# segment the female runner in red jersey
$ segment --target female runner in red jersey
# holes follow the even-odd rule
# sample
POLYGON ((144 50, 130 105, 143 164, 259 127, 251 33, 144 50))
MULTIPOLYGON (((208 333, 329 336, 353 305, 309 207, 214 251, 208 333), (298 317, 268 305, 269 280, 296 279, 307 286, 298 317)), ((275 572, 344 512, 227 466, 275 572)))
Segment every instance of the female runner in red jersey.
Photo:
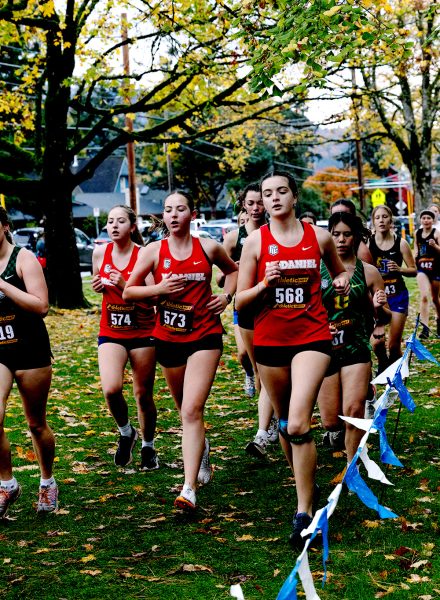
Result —
POLYGON ((179 412, 183 428, 182 446, 185 480, 181 493, 175 500, 175 506, 192 510, 196 507, 196 482, 207 483, 211 478, 211 469, 209 461, 209 442, 205 438, 203 418, 204 407, 211 388, 222 351, 222 325, 219 317, 231 300, 235 290, 237 266, 227 255, 222 246, 213 240, 192 237, 190 233, 190 222, 195 217, 194 204, 187 192, 175 191, 165 199, 163 219, 170 236, 158 242, 153 242, 140 251, 139 259, 124 291, 124 298, 136 302, 147 298, 158 297, 155 330, 157 360, 161 364, 167 383, 179 412), (211 288, 212 264, 216 264, 226 276, 223 294, 213 295, 211 288), (144 281, 149 272, 153 274, 156 284, 145 286, 144 281))
POLYGON ((117 466, 124 467, 132 461, 132 452, 139 435, 129 420, 127 403, 123 395, 124 366, 130 361, 133 377, 133 391, 137 406, 138 419, 142 436, 141 461, 141 470, 153 470, 159 467, 154 441, 157 413, 153 397, 153 390, 155 371, 155 356, 154 339, 152 335, 155 319, 154 309, 144 303, 131 303, 122 298, 123 290, 136 262, 143 241, 136 224, 136 216, 133 210, 127 206, 121 205, 112 208, 109 213, 107 223, 108 233, 112 241, 95 249, 93 255, 93 273, 92 286, 95 291, 102 293, 102 310, 98 342, 98 360, 103 392, 109 409, 116 422, 120 435, 114 461, 117 466))
POLYGON ((243 250, 240 265, 236 302, 239 311, 251 302, 260 301, 260 307, 255 319, 255 356, 261 378, 280 420, 279 427, 283 449, 295 475, 298 502, 290 541, 295 546, 303 546, 304 540, 299 533, 311 523, 313 497, 315 492, 316 448, 310 430, 313 407, 330 361, 331 339, 327 315, 321 296, 320 262, 322 257, 333 278, 333 285, 338 293, 346 295, 349 289, 349 279, 338 256, 330 234, 322 229, 298 220, 294 212, 298 197, 296 182, 288 173, 273 171, 264 176, 260 183, 264 204, 271 222, 250 235, 243 250))

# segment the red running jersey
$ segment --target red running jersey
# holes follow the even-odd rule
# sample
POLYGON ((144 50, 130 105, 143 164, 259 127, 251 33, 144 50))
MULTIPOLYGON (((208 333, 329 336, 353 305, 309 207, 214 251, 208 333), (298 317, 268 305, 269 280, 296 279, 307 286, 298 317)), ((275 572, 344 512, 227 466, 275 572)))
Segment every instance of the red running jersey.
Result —
POLYGON ((148 337, 152 336, 155 320, 155 312, 153 308, 142 303, 126 302, 122 297, 122 290, 110 282, 109 275, 111 270, 119 271, 126 282, 135 266, 140 246, 134 246, 127 266, 121 270, 117 269, 112 260, 113 243, 109 242, 106 247, 102 264, 99 272, 104 289, 102 299, 102 309, 99 336, 123 339, 130 339, 148 337))
POLYGON ((285 247, 278 243, 272 235, 269 226, 265 225, 260 228, 261 242, 261 254, 258 264, 258 282, 265 277, 266 262, 279 261, 282 274, 276 285, 267 289, 260 309, 255 318, 254 345, 259 346, 296 346, 318 341, 331 340, 327 313, 322 302, 320 268, 321 255, 319 245, 313 227, 307 223, 302 223, 304 231, 302 239, 295 247, 285 247))
POLYGON ((186 260, 177 260, 172 256, 169 248, 168 239, 162 239, 159 255, 159 263, 154 273, 155 282, 159 282, 165 275, 170 274, 176 278, 182 278, 187 281, 183 291, 168 295, 159 300, 157 307, 156 325, 154 331, 154 336, 163 341, 189 342, 198 340, 206 335, 222 333, 223 329, 219 315, 216 315, 205 307, 211 299, 212 292, 211 288, 212 268, 211 263, 205 253, 198 238, 192 238, 192 253, 186 260))

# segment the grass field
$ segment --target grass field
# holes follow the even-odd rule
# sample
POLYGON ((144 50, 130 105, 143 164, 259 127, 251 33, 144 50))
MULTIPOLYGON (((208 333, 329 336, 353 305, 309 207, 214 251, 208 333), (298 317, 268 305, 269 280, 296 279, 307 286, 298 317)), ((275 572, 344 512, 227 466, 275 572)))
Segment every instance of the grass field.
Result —
MULTIPOLYGON (((54 374, 48 417, 57 437, 56 475, 60 488, 60 511, 42 518, 34 513, 39 474, 17 393, 10 398, 6 424, 12 445, 15 475, 23 487, 23 495, 0 525, 1 598, 88 599, 214 600, 228 598, 230 585, 240 582, 246 600, 274 599, 297 559, 287 543, 295 500, 294 482, 277 443, 270 448, 267 460, 257 461, 246 455, 244 448, 255 432, 257 402, 247 399, 242 390, 243 377, 236 361, 230 312, 225 315, 225 350, 205 414, 215 468, 214 480, 198 492, 199 507, 194 516, 186 516, 172 506, 182 480, 179 422, 159 368, 155 388, 158 410, 157 446, 161 469, 147 474, 139 471, 139 454, 128 469, 115 469, 112 455, 116 446, 115 426, 104 405, 98 375, 96 344, 99 314, 99 298, 88 291, 91 309, 74 311, 52 310, 47 319, 55 357, 54 374)), ((389 598, 429 600, 440 597, 440 567, 438 555, 439 423, 440 372, 437 366, 413 360, 408 386, 418 407, 413 415, 404 409, 400 416, 394 448, 405 468, 390 468, 387 476, 396 485, 388 488, 367 480, 382 502, 400 516, 396 519, 382 521, 355 497, 344 492, 329 523, 330 554, 327 585, 321 590, 322 568, 320 547, 310 553, 310 564, 321 600, 389 598)), ((326 497, 334 487, 333 480, 346 463, 343 453, 333 453, 320 445, 322 434, 318 413, 314 424, 319 456, 318 480, 326 497)), ((390 409, 387 425, 388 439, 392 441, 398 407, 390 409)), ((436 356, 440 356, 440 343, 431 341, 426 344, 436 356)), ((377 459, 377 440, 371 435, 371 457, 377 459)), ((408 331, 413 328, 415 310, 411 311, 408 331)), ((418 296, 412 281, 413 306, 418 296)), ((134 417, 134 402, 130 399, 132 421, 134 417)))

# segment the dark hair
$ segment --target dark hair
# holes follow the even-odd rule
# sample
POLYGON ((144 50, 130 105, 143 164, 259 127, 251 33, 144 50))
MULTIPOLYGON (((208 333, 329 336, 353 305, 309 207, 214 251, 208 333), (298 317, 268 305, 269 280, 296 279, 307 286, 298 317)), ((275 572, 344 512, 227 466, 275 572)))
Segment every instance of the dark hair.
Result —
POLYGON ((300 215, 299 220, 301 220, 304 218, 308 218, 312 219, 314 224, 316 225, 317 219, 316 215, 313 212, 307 211, 300 215))
POLYGON ((234 207, 237 215, 244 207, 244 203, 247 195, 249 191, 257 192, 261 194, 260 186, 258 182, 253 182, 248 184, 244 189, 240 190, 237 194, 236 202, 234 207))
POLYGON ((177 194, 183 196, 186 200, 189 208, 191 212, 194 211, 195 207, 195 203, 193 198, 191 194, 187 191, 180 189, 175 189, 168 194, 165 199, 164 202, 171 196, 177 194))
MULTIPOLYGON (((0 207, 0 223, 4 226, 9 226, 10 229, 11 227, 11 223, 9 219, 8 215, 5 209, 1 206, 0 207)), ((10 231, 5 231, 5 236, 8 241, 8 242, 13 243, 13 239, 10 231)))
POLYGON ((295 197, 298 198, 299 193, 298 192, 298 188, 295 180, 293 176, 289 173, 285 171, 280 170, 272 169, 262 176, 259 182, 260 190, 262 192, 262 186, 263 182, 269 178, 278 176, 285 177, 288 181, 289 187, 295 197))
POLYGON ((133 242, 140 246, 144 246, 144 240, 138 228, 137 221, 137 216, 133 209, 129 206, 120 204, 112 207, 108 214, 115 209, 123 209, 126 213, 131 225, 135 226, 134 230, 130 233, 130 237, 133 242))
POLYGON ((349 226, 353 234, 354 240, 354 252, 357 252, 360 242, 362 241, 366 243, 369 237, 368 233, 369 233, 363 225, 362 220, 358 216, 345 212, 335 212, 329 217, 328 228, 330 233, 336 225, 341 222, 349 226))
POLYGON ((332 210, 336 207, 341 205, 349 209, 352 215, 356 215, 356 207, 352 200, 342 198, 337 200, 331 205, 330 209, 330 213, 332 213, 332 210))

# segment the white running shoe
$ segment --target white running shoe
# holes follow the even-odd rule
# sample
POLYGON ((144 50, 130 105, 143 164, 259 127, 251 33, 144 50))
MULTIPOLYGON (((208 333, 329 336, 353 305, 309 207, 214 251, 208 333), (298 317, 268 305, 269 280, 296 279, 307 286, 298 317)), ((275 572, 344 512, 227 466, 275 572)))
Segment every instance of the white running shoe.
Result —
POLYGON ((369 419, 373 419, 375 412, 375 407, 374 405, 377 399, 376 394, 376 387, 372 384, 370 384, 368 392, 371 397, 366 399, 365 408, 364 418, 369 419))
POLYGON ((58 488, 56 484, 49 486, 39 486, 39 497, 37 507, 37 513, 52 512, 58 509, 58 488))
POLYGON ((245 381, 244 388, 246 395, 251 398, 255 396, 256 391, 255 384, 255 377, 253 376, 246 375, 245 377, 245 381))
POLYGON ((203 485, 209 483, 213 476, 213 467, 210 462, 210 446, 209 441, 205 436, 205 446, 199 470, 197 478, 198 483, 203 485))
POLYGON ((272 417, 267 431, 268 437, 268 442, 273 443, 277 441, 278 441, 278 420, 276 417, 272 417))
POLYGON ((195 510, 196 506, 196 495, 194 490, 188 485, 185 483, 180 494, 174 501, 174 506, 187 510, 195 510))
POLYGON ((254 439, 254 440, 247 444, 245 449, 247 453, 257 458, 261 458, 266 456, 266 449, 268 442, 268 438, 261 435, 257 434, 254 439))
POLYGON ((21 486, 17 485, 16 489, 8 490, 4 487, 0 487, 0 519, 6 516, 9 508, 20 496, 22 492, 21 486))

